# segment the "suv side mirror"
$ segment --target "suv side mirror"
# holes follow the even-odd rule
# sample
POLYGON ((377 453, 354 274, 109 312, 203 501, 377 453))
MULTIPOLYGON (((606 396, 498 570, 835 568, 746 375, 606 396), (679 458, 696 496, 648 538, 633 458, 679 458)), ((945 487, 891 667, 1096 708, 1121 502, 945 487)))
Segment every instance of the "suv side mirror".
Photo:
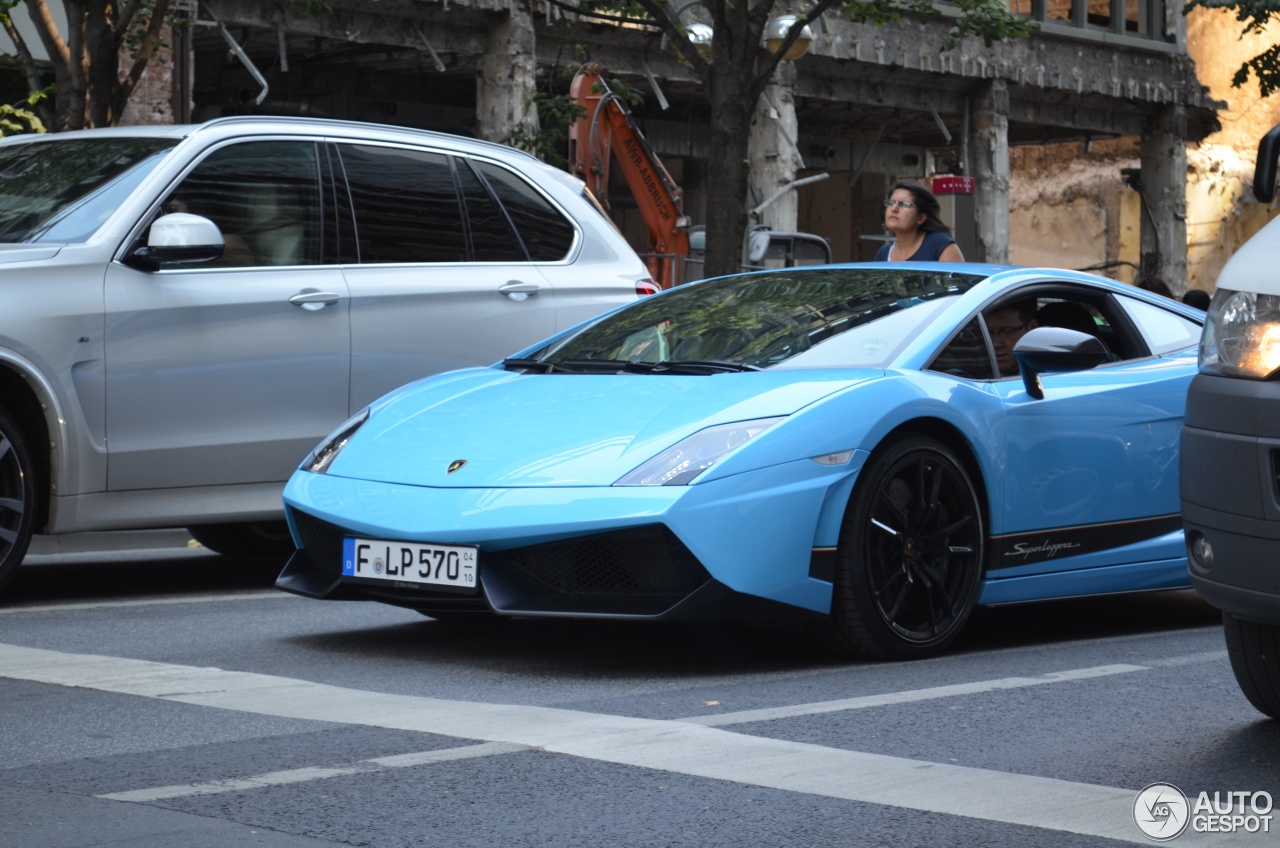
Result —
POLYGON ((1045 395, 1040 379, 1041 372, 1069 372, 1087 370, 1113 360, 1102 340, 1088 334, 1059 327, 1038 327, 1027 332, 1013 348, 1027 393, 1035 399, 1043 399, 1045 395))
POLYGON ((771 233, 767 230, 757 230, 749 233, 748 250, 749 260, 753 263, 758 262, 764 258, 770 245, 771 239, 771 233))
POLYGON ((186 213, 172 213, 161 216, 151 225, 146 244, 137 246, 129 252, 126 258, 130 263, 151 270, 174 264, 191 264, 211 261, 220 258, 225 250, 225 243, 222 233, 213 221, 197 215, 186 213))

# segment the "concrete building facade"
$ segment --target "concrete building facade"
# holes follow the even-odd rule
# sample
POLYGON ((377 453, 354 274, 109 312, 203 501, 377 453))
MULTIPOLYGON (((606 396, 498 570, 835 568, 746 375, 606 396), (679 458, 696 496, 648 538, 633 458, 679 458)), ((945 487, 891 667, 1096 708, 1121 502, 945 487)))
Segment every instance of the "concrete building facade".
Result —
MULTIPOLYGON (((945 197, 969 259, 1101 268, 1119 278, 1162 277, 1178 291, 1195 276, 1188 263, 1188 173, 1200 144, 1218 130, 1219 99, 1203 85, 1190 55, 1187 22, 1173 0, 1010 0, 1012 10, 1038 19, 1043 29, 1031 38, 987 46, 972 38, 944 50, 954 11, 939 2, 940 17, 876 27, 829 15, 817 23, 810 51, 781 69, 758 110, 752 138, 752 209, 794 178, 827 175, 771 202, 755 219, 774 228, 812 230, 830 239, 837 260, 869 259, 882 240, 880 200, 894 178, 971 177, 973 193, 945 197)), ((173 116, 195 119, 250 112, 319 115, 403 124, 503 140, 517 126, 535 121, 532 92, 562 93, 582 61, 600 62, 610 76, 646 95, 634 112, 651 144, 685 191, 687 213, 698 223, 704 210, 703 164, 716 154, 707 141, 705 101, 694 76, 654 29, 579 15, 555 0, 330 0, 326 14, 307 15, 299 4, 206 0, 190 10, 194 25, 175 41, 173 116)), ((624 187, 607 199, 627 234, 643 233, 624 187)), ((700 8, 688 3, 684 21, 696 21, 700 8)), ((142 121, 161 113, 143 106, 142 121)))

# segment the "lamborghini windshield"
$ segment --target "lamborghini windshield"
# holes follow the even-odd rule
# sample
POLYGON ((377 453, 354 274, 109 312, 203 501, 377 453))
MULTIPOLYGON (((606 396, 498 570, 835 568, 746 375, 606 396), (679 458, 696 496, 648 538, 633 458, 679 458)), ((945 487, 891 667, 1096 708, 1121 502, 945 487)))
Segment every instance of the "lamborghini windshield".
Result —
POLYGON ((952 272, 943 265, 934 270, 847 267, 797 268, 779 272, 722 278, 680 287, 606 316, 523 357, 505 361, 508 369, 550 373, 597 373, 623 370, 644 373, 710 373, 764 369, 785 363, 790 367, 880 367, 889 361, 937 311, 984 278, 978 275, 952 272))

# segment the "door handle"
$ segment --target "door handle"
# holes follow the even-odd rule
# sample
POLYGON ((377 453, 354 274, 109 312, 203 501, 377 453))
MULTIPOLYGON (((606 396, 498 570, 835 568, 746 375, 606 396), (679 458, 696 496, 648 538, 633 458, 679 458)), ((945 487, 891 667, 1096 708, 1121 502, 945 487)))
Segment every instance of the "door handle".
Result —
POLYGON ((289 302, 309 311, 319 310, 330 304, 337 303, 340 299, 340 295, 332 292, 325 292, 312 289, 303 291, 290 297, 289 302))
POLYGON ((504 295, 513 296, 519 296, 512 299, 522 300, 531 295, 535 295, 540 291, 541 286, 535 283, 528 283, 517 280, 512 280, 507 283, 499 287, 498 291, 504 295))

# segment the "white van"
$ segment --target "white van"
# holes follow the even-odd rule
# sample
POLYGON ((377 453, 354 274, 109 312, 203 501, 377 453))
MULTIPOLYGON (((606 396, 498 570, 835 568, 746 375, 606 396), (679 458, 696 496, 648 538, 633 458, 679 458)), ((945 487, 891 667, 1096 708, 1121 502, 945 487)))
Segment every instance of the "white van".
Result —
MULTIPOLYGON (((1206 318, 1199 353, 1199 372, 1190 385, 1181 440, 1180 484, 1191 584, 1208 602, 1223 611, 1226 641, 1233 670, 1243 693, 1259 711, 1280 719, 1280 275, 1276 269, 1280 250, 1280 221, 1277 217, 1240 248, 1223 268, 1206 318)), ((1278 126, 1260 144, 1254 190, 1260 201, 1269 202, 1274 192, 1280 135, 1278 126)))

